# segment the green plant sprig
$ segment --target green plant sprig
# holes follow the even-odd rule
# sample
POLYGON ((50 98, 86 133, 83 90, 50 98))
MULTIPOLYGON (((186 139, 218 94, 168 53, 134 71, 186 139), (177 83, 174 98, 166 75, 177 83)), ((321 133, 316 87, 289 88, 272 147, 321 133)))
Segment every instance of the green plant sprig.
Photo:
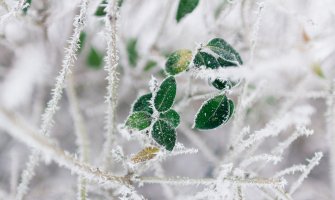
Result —
MULTIPOLYGON (((201 45, 193 55, 192 50, 184 49, 178 50, 172 53, 168 58, 165 65, 165 71, 169 76, 163 80, 161 84, 150 93, 140 96, 133 104, 131 113, 125 123, 128 128, 140 131, 147 130, 155 142, 160 145, 165 147, 165 150, 172 151, 176 142, 176 129, 180 123, 180 116, 178 112, 172 109, 176 95, 177 87, 175 76, 188 71, 192 68, 219 69, 217 68, 237 67, 244 64, 238 52, 229 44, 224 40, 220 38, 214 38, 205 45, 201 45)), ((193 127, 200 130, 207 130, 216 128, 228 122, 233 117, 235 106, 233 100, 227 97, 227 91, 237 85, 238 81, 215 79, 210 81, 213 87, 219 90, 217 94, 204 102, 196 114, 193 127)))

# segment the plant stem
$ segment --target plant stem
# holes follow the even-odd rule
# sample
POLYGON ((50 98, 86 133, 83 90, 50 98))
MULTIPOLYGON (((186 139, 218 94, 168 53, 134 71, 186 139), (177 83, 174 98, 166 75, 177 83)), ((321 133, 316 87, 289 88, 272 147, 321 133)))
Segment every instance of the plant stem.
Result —
POLYGON ((108 169, 111 159, 111 151, 112 145, 115 141, 116 119, 116 109, 117 105, 118 93, 117 93, 119 81, 117 69, 119 59, 117 45, 118 24, 119 12, 117 2, 117 0, 109 0, 106 8, 107 12, 105 19, 105 26, 107 45, 107 54, 105 58, 106 63, 105 68, 108 74, 107 78, 108 82, 107 91, 106 102, 108 106, 107 110, 106 123, 106 130, 107 128, 106 137, 106 141, 103 148, 103 167, 108 169))
MULTIPOLYGON (((79 104, 75 90, 75 87, 73 78, 72 74, 69 74, 67 81, 67 93, 71 110, 71 114, 74 122, 75 134, 77 138, 77 143, 79 155, 82 162, 88 162, 89 158, 89 146, 88 137, 84 121, 80 111, 79 104)), ((78 189, 77 198, 82 200, 86 200, 87 199, 87 195, 86 186, 87 186, 85 178, 80 176, 79 178, 78 176, 78 189)))

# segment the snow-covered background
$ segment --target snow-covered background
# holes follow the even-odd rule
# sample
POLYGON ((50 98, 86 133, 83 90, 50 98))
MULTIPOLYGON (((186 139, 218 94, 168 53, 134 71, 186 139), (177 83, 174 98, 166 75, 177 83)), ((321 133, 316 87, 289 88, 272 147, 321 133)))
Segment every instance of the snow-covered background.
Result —
MULTIPOLYGON (((240 117, 217 129, 209 131, 198 131, 192 128, 194 116, 205 99, 194 99, 184 103, 185 94, 190 91, 191 96, 211 94, 216 91, 205 80, 193 78, 191 85, 189 74, 177 76, 177 104, 181 115, 181 124, 177 131, 177 140, 187 148, 198 149, 198 153, 168 157, 140 175, 172 177, 178 176, 194 178, 216 178, 220 165, 226 164, 233 138, 243 130, 246 138, 253 134, 272 134, 254 146, 239 153, 232 161, 234 167, 244 167, 239 164, 253 155, 270 154, 272 149, 295 133, 302 134, 282 153, 282 160, 276 164, 257 162, 243 170, 257 171, 261 178, 271 177, 281 170, 296 164, 308 164, 306 158, 312 159, 315 152, 322 152, 324 156, 292 196, 296 200, 335 199, 335 109, 333 105, 335 90, 335 0, 201 0, 197 8, 178 23, 175 18, 178 0, 124 0, 120 9, 117 44, 120 59, 117 69, 119 73, 118 102, 116 120, 120 124, 125 121, 136 97, 149 92, 148 84, 152 76, 156 77, 159 81, 163 80, 166 56, 178 49, 189 49, 193 51, 200 45, 213 38, 223 38, 240 53, 244 64, 238 72, 247 81, 231 90, 229 95, 241 109, 240 117), (137 64, 129 63, 127 45, 136 40, 137 64), (149 60, 158 64, 150 69, 145 68, 149 60), (315 133, 306 137, 306 130, 315 133)), ((26 15, 15 11, 17 0, 0 0, 0 102, 1 112, 7 111, 21 116, 23 120, 36 130, 42 125, 41 116, 50 98, 65 55, 64 50, 73 32, 73 22, 75 15, 79 14, 80 0, 34 0, 26 15)), ((89 148, 88 162, 94 166, 101 166, 101 154, 105 140, 105 101, 107 81, 102 57, 106 55, 105 18, 94 16, 101 0, 91 0, 88 5, 85 42, 77 56, 71 75, 81 114, 88 134, 89 148), (98 64, 88 62, 93 49, 97 52, 98 64)), ((18 192, 17 188, 21 181, 21 174, 33 149, 9 133, 8 124, 0 120, 0 200, 14 198, 18 192)), ((46 162, 43 158, 36 169, 24 199, 76 199, 77 175, 53 162, 46 162)), ((77 153, 75 129, 68 92, 64 92, 54 119, 54 124, 49 135, 60 148, 73 154, 77 153)), ((141 186, 135 185, 136 190, 147 199, 189 199, 204 189, 204 185, 179 186, 160 184, 145 184, 141 186)), ((96 183, 87 183, 88 199, 117 199, 115 190, 101 187, 96 183)), ((122 147, 125 155, 131 155, 141 150, 141 145, 135 140, 129 141, 116 131, 118 145, 122 147)), ((270 199, 264 191, 253 188, 258 186, 243 186, 246 199, 270 199)), ((288 193, 301 173, 285 176, 287 184, 284 189, 288 193)), ((109 171, 119 175, 124 175, 121 165, 116 163, 109 171)), ((209 197, 198 199, 214 199, 209 197)), ((227 199, 234 198, 228 195, 227 199)))

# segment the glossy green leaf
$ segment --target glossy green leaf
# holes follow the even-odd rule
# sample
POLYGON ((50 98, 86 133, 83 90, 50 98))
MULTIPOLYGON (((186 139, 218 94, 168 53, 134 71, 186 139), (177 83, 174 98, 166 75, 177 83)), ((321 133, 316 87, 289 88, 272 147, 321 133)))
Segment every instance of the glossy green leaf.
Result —
POLYGON ((192 59, 192 51, 185 49, 180 50, 176 51, 169 56, 165 65, 165 71, 171 75, 175 75, 186 70, 188 67, 192 59))
POLYGON ((173 105, 176 94, 176 81, 174 77, 173 76, 169 76, 171 77, 166 78, 161 84, 158 90, 154 100, 154 105, 158 112, 164 112, 170 109, 172 106, 173 105))
POLYGON ((95 13, 95 16, 101 17, 106 15, 105 9, 107 4, 107 0, 103 0, 99 5, 95 13))
POLYGON ((194 127, 200 129, 211 129, 215 128, 228 121, 230 115, 229 102, 228 98, 224 95, 219 95, 205 102, 201 107, 196 116, 194 127))
POLYGON ((141 111, 139 112, 135 112, 130 115, 127 120, 125 125, 129 127, 130 128, 138 130, 142 130, 150 126, 152 118, 151 119, 151 114, 147 112, 141 111))
POLYGON ((238 52, 229 44, 224 40, 220 38, 217 38, 210 40, 206 47, 208 48, 221 57, 219 58, 218 59, 218 63, 219 62, 221 66, 235 66, 237 65, 236 62, 240 64, 243 64, 242 60, 238 52))
POLYGON ((196 67, 206 66, 204 67, 208 68, 215 69, 220 67, 220 64, 215 57, 205 52, 201 52, 201 51, 196 54, 194 59, 193 62, 196 67))
POLYGON ((153 139, 159 144, 165 147, 167 150, 172 151, 175 145, 176 139, 176 133, 175 129, 172 125, 167 122, 163 120, 158 120, 153 124, 152 135, 153 139))
POLYGON ((78 52, 81 52, 85 44, 86 39, 87 35, 85 32, 81 32, 80 34, 79 43, 78 42, 79 45, 78 52))
POLYGON ((136 100, 132 108, 132 112, 145 111, 151 114, 153 113, 153 110, 150 104, 150 101, 152 97, 152 94, 150 93, 143 95, 136 100))
POLYGON ((171 109, 163 113, 160 113, 160 117, 159 118, 169 123, 175 127, 176 129, 180 123, 180 117, 179 115, 175 110, 171 109))
POLYGON ((184 17, 188 14, 192 12, 197 6, 199 2, 199 0, 180 0, 179 3, 177 11, 176 18, 177 22, 178 22, 184 17))
POLYGON ((128 60, 131 66, 135 67, 137 63, 138 58, 137 45, 137 39, 130 39, 127 43, 127 50, 128 56, 128 60))
POLYGON ((148 60, 150 61, 147 61, 146 66, 145 64, 144 71, 146 72, 150 71, 152 69, 157 66, 157 62, 152 60, 148 60))
POLYGON ((94 69, 100 69, 103 61, 103 55, 94 48, 92 47, 90 50, 90 51, 87 58, 87 63, 89 66, 90 67, 94 69))

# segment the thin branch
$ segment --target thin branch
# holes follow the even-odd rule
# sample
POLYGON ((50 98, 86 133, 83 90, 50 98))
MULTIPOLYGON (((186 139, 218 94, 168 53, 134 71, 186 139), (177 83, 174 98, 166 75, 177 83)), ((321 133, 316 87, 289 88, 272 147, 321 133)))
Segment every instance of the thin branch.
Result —
MULTIPOLYGON (((68 97, 71 110, 71 114, 74 122, 75 132, 77 140, 76 143, 77 143, 79 155, 82 162, 88 162, 89 158, 89 144, 88 137, 84 121, 80 111, 79 104, 76 93, 75 88, 74 82, 72 74, 69 74, 67 83, 67 89, 66 89, 68 97)), ((87 193, 86 189, 87 185, 86 183, 86 179, 82 177, 78 177, 78 189, 77 198, 82 200, 86 200, 87 198, 87 193)))
MULTIPOLYGON (((72 67, 76 58, 76 53, 79 47, 78 43, 81 31, 84 29, 86 21, 86 15, 88 4, 88 0, 82 0, 80 7, 81 7, 79 15, 75 17, 73 25, 74 27, 74 31, 71 38, 68 42, 68 46, 65 50, 65 56, 63 60, 62 67, 59 75, 56 79, 56 83, 54 88, 52 91, 52 97, 47 106, 42 117, 42 124, 40 129, 39 134, 48 136, 51 128, 53 124, 53 118, 58 108, 58 103, 62 96, 63 89, 65 86, 65 80, 68 74, 70 74, 70 67, 72 67)), ((19 184, 16 197, 17 200, 21 200, 27 192, 28 185, 34 175, 35 168, 38 164, 39 160, 39 151, 33 151, 33 153, 29 156, 29 160, 27 166, 22 175, 22 182, 19 184)))
POLYGON ((107 42, 107 54, 105 58, 106 63, 105 68, 108 74, 107 78, 108 82, 107 91, 106 102, 108 106, 107 110, 106 123, 106 128, 107 130, 106 135, 106 139, 103 150, 103 155, 104 168, 107 168, 111 159, 110 155, 111 151, 112 145, 115 141, 116 121, 116 116, 117 98, 118 100, 117 92, 119 81, 117 69, 119 59, 117 46, 118 32, 119 10, 117 0, 109 0, 106 8, 107 12, 105 19, 105 35, 107 42))

